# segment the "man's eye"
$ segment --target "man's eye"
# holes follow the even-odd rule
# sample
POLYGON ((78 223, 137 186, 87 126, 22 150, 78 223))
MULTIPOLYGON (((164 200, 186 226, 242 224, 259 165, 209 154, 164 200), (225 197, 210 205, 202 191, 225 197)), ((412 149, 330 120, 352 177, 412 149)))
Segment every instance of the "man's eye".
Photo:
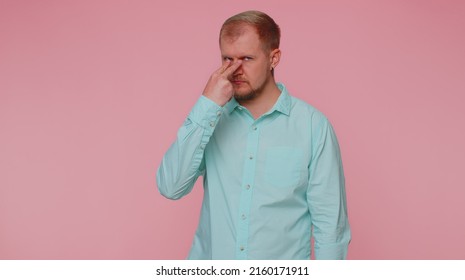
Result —
POLYGON ((232 61, 232 59, 228 57, 224 57, 224 61, 232 61))
POLYGON ((252 58, 250 57, 244 57, 244 59, 242 60, 247 61, 252 60, 252 58))

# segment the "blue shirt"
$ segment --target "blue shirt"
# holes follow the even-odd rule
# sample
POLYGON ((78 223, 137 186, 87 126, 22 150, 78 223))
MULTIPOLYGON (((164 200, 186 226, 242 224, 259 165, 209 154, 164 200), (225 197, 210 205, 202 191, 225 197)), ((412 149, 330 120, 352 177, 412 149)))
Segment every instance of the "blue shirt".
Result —
POLYGON ((199 223, 188 259, 309 259, 311 252, 310 240, 313 232, 315 243, 315 258, 320 259, 345 259, 351 237, 347 216, 346 199, 343 171, 339 147, 333 128, 325 116, 310 105, 289 95, 284 85, 278 83, 281 93, 275 105, 265 114, 255 120, 248 110, 233 99, 222 107, 204 96, 200 97, 177 134, 177 138, 165 155, 157 173, 157 182, 160 193, 169 199, 178 199, 189 193, 198 177, 203 176, 204 194, 199 223))

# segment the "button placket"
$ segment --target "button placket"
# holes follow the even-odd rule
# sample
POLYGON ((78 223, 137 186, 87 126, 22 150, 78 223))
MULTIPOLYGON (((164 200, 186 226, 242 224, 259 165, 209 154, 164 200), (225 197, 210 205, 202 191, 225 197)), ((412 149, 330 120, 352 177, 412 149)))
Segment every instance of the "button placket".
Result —
POLYGON ((252 201, 252 186, 255 180, 256 158, 258 150, 259 130, 256 125, 252 125, 249 129, 247 137, 246 154, 246 161, 244 165, 242 182, 244 187, 241 192, 239 205, 238 222, 236 245, 236 259, 248 259, 248 247, 250 214, 250 210, 252 201))

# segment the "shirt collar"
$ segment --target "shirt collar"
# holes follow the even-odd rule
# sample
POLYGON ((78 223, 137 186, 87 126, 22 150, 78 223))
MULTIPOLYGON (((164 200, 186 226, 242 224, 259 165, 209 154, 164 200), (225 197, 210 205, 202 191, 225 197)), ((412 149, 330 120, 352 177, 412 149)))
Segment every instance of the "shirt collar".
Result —
MULTIPOLYGON (((277 111, 289 116, 291 107, 291 97, 288 92, 285 86, 281 83, 277 83, 278 88, 282 91, 278 99, 274 105, 269 112, 270 113, 274 112, 272 111, 277 111)), ((234 110, 235 109, 241 106, 235 99, 236 98, 232 98, 225 106, 225 108, 230 115, 234 110)))
POLYGON ((240 106, 240 104, 236 101, 234 97, 224 106, 224 107, 228 113, 229 114, 231 114, 234 110, 235 108, 240 106))

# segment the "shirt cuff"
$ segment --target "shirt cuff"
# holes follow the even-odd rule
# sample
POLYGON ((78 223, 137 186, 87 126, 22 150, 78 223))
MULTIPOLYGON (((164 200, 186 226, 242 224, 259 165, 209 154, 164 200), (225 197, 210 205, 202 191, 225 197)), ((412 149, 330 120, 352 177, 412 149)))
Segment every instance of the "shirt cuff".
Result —
POLYGON ((205 96, 201 95, 192 109, 190 113, 188 118, 193 122, 204 128, 209 130, 214 128, 218 122, 219 118, 223 112, 223 108, 205 96))
POLYGON ((346 259, 347 255, 348 247, 348 243, 344 243, 346 244, 343 244, 319 246, 315 244, 315 259, 320 260, 342 260, 346 259))

